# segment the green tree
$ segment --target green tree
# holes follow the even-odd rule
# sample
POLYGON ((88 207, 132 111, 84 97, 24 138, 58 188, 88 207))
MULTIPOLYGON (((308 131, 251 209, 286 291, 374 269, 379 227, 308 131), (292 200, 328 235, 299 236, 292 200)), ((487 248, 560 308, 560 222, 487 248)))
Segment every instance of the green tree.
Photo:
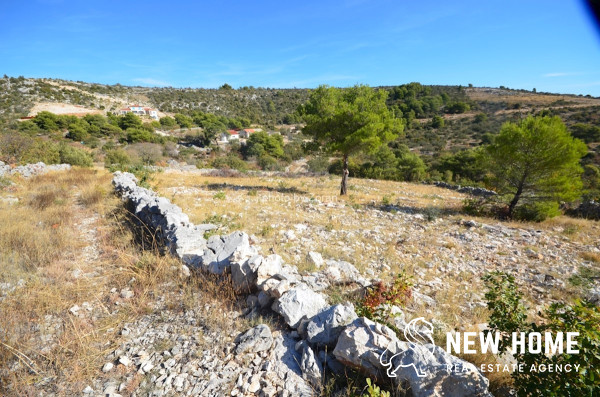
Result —
POLYGON ((191 117, 185 115, 180 113, 176 113, 178 114, 175 114, 174 118, 177 124, 183 129, 187 128, 191 128, 195 125, 191 117))
POLYGON ((433 116, 431 124, 433 128, 440 128, 444 127, 445 123, 444 119, 441 116, 437 115, 435 116, 433 116))
POLYGON ((580 176, 582 171, 579 161, 587 151, 586 145, 570 135, 559 117, 530 117, 518 123, 507 122, 503 125, 493 144, 487 146, 487 158, 491 177, 490 181, 500 194, 511 196, 507 214, 510 218, 520 201, 531 207, 550 208, 551 204, 561 201, 570 201, 579 197, 582 184, 580 176))
POLYGON ((177 123, 174 118, 167 116, 160 118, 160 124, 161 126, 166 128, 169 129, 175 128, 177 125, 177 123))
POLYGON ((397 137, 403 130, 402 120, 395 118, 386 105, 388 92, 383 90, 375 90, 365 85, 358 85, 351 88, 341 89, 323 85, 317 88, 312 94, 308 102, 302 107, 301 111, 307 124, 304 129, 304 133, 312 136, 315 143, 322 145, 324 151, 340 155, 343 160, 343 169, 340 195, 347 195, 348 158, 360 152, 369 153, 375 152, 379 147, 397 137))
POLYGON ((42 111, 36 115, 36 116, 33 120, 38 126, 40 128, 46 131, 59 131, 58 121, 58 117, 53 113, 46 111, 42 111))
POLYGON ((126 130, 130 128, 141 128, 142 126, 142 120, 136 115, 132 113, 127 113, 119 118, 118 120, 118 124, 119 126, 122 130, 126 130))
POLYGON ((243 151, 246 158, 254 156, 259 157, 265 154, 275 158, 280 158, 284 155, 283 142, 283 138, 279 135, 269 135, 263 131, 252 133, 248 139, 243 151))

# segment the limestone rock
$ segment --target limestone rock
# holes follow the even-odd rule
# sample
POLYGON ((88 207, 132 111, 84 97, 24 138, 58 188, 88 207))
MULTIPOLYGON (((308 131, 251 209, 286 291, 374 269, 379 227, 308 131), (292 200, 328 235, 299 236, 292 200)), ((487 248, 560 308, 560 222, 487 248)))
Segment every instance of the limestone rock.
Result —
POLYGON ((321 363, 317 358, 313 350, 306 344, 304 344, 302 349, 300 365, 304 378, 318 391, 320 390, 322 384, 323 376, 323 367, 321 363))
POLYGON ((317 252, 311 251, 309 251, 306 258, 308 262, 316 267, 317 269, 322 267, 325 262, 324 261, 321 254, 317 252))
POLYGON ((235 349, 235 354, 241 354, 249 351, 255 353, 270 349, 270 348, 273 343, 273 339, 270 328, 266 324, 261 324, 250 329, 240 336, 238 338, 237 342, 238 344, 235 349))
POLYGON ((306 339, 312 344, 324 346, 330 346, 335 345, 340 334, 345 326, 353 322, 357 317, 353 305, 350 303, 346 305, 340 304, 332 306, 313 317, 308 323, 305 331, 306 339))
POLYGON ((380 378, 382 375, 382 365, 380 362, 380 356, 387 350, 393 354, 399 351, 399 342, 394 332, 388 327, 370 320, 364 317, 360 317, 355 320, 341 332, 334 350, 333 354, 337 360, 346 365, 354 368, 364 373, 373 378, 380 378))
POLYGON ((297 328, 300 322, 304 318, 309 319, 324 309, 327 305, 325 298, 320 294, 315 292, 310 289, 306 285, 301 283, 283 294, 283 295, 272 304, 272 309, 283 316, 286 323, 293 328, 297 328))

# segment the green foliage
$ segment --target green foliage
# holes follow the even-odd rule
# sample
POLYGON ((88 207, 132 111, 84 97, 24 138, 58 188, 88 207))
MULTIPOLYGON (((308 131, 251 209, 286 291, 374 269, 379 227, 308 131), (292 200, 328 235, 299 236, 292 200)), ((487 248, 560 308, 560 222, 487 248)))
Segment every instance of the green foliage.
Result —
POLYGON ((284 155, 283 142, 283 138, 279 135, 268 135, 266 132, 260 131, 254 133, 248 138, 247 142, 242 151, 246 158, 251 157, 260 157, 264 155, 268 155, 275 158, 280 158, 284 155))
MULTIPOLYGON (((547 203, 575 200, 580 196, 582 185, 580 176, 583 170, 578 162, 587 151, 585 144, 569 134, 559 117, 530 117, 518 123, 505 123, 493 144, 487 146, 487 160, 491 178, 489 182, 494 186, 499 194, 512 196, 507 215, 511 217, 515 208, 520 203, 530 204, 542 202, 547 203)), ((553 214, 551 205, 539 205, 533 208, 537 210, 536 218, 542 219, 546 210, 545 217, 553 214)))
POLYGON ((248 166, 246 162, 234 154, 230 154, 223 157, 216 157, 211 163, 211 167, 219 169, 233 169, 244 172, 248 170, 248 166))
POLYGON ((446 113, 455 114, 459 114, 464 113, 470 110, 470 106, 468 103, 462 102, 454 102, 456 103, 449 104, 445 109, 446 113))
POLYGON ((105 167, 108 168, 113 167, 122 168, 131 164, 132 162, 130 157, 125 150, 121 149, 114 149, 106 151, 105 160, 105 167))
POLYGON ((370 378, 367 378, 366 381, 367 385, 367 389, 365 394, 364 395, 364 396, 373 397, 389 397, 391 396, 390 392, 383 390, 373 382, 372 382, 370 378))
POLYGON ((490 312, 489 327, 492 330, 498 330, 503 333, 504 337, 500 340, 499 350, 504 351, 510 344, 509 334, 518 331, 524 327, 527 316, 526 309, 522 302, 523 295, 518 289, 513 276, 502 272, 492 272, 483 276, 483 280, 486 286, 487 290, 485 297, 487 301, 487 306, 490 312))
POLYGON ((278 170, 281 168, 275 158, 267 154, 264 154, 258 158, 258 164, 263 170, 270 171, 278 170))
POLYGON ((283 146, 284 156, 290 160, 297 160, 301 159, 304 155, 304 151, 302 146, 300 142, 293 141, 283 146))
POLYGON ((308 169, 310 172, 321 173, 327 172, 329 165, 329 161, 328 157, 324 156, 317 156, 312 158, 307 161, 307 165, 308 169))
POLYGON ((167 116, 160 118, 160 120, 159 121, 161 126, 168 129, 176 128, 177 127, 177 123, 175 119, 171 117, 167 116))
POLYGON ((351 88, 343 89, 325 86, 321 86, 312 92, 309 102, 302 107, 301 112, 307 124, 303 130, 304 133, 313 137, 314 141, 322 145, 323 149, 331 153, 335 153, 346 157, 360 152, 367 153, 373 153, 386 143, 397 137, 403 130, 403 124, 401 120, 395 118, 386 105, 387 92, 383 90, 375 90, 365 85, 358 85, 351 88))
POLYGON ((60 158, 60 162, 63 163, 70 164, 74 166, 86 167, 90 167, 93 165, 93 161, 91 155, 85 151, 65 144, 61 145, 59 150, 60 158))
POLYGON ((596 142, 600 141, 600 127, 592 125, 582 123, 578 123, 570 127, 571 132, 574 137, 582 140, 587 143, 596 142))
POLYGON ((131 128, 137 129, 142 127, 142 121, 140 117, 130 112, 118 118, 118 126, 123 130, 127 130, 131 128))
POLYGON ((175 121, 179 126, 181 128, 191 128, 195 125, 191 117, 185 115, 180 113, 176 113, 174 117, 175 121))
POLYGON ((69 131, 67 135, 67 137, 75 141, 82 141, 89 137, 89 135, 87 131, 83 126, 73 124, 75 125, 73 125, 69 127, 69 131))
POLYGON ((600 201, 600 167, 595 164, 586 164, 584 167, 584 172, 582 177, 585 191, 584 198, 587 200, 591 200, 600 201))
MULTIPOLYGON (((416 153, 412 153, 406 145, 399 145, 397 149, 392 149, 385 145, 379 148, 374 154, 365 157, 367 161, 360 163, 356 160, 350 161, 348 166, 351 176, 359 178, 379 179, 401 181, 419 181, 425 179, 427 168, 423 161, 416 153)), ((338 160, 329 166, 329 172, 335 174, 342 174, 342 162, 338 160)))
POLYGON ((440 116, 436 115, 434 116, 433 116, 431 124, 433 128, 440 128, 444 127, 445 123, 444 119, 440 116))
POLYGON ((513 217, 518 220, 538 222, 541 222, 548 218, 551 218, 560 215, 559 203, 555 201, 540 201, 538 202, 532 202, 523 204, 515 209, 513 217))
POLYGON ((451 176, 443 179, 447 182, 466 183, 472 185, 482 181, 486 172, 486 166, 485 161, 482 157, 482 150, 478 148, 474 149, 464 150, 455 153, 442 155, 437 162, 433 164, 432 168, 445 175, 451 176))
POLYGON ((42 111, 36 115, 33 121, 40 129, 51 132, 54 131, 58 131, 59 127, 57 123, 59 118, 54 114, 46 111, 42 111))
POLYGON ((125 140, 130 143, 142 142, 163 143, 165 142, 165 138, 158 135, 143 128, 131 128, 126 131, 125 140))
POLYGON ((213 195, 213 199, 224 200, 226 199, 226 195, 225 192, 221 191, 218 192, 213 195))
POLYGON ((40 139, 35 139, 25 145, 28 147, 21 153, 21 157, 16 161, 22 164, 41 162, 48 164, 57 164, 61 162, 61 157, 59 145, 55 143, 40 139))
POLYGON ((540 324, 527 323, 525 310, 521 303, 522 295, 517 290, 512 277, 499 272, 487 275, 484 279, 488 290, 486 297, 491 314, 489 323, 491 332, 500 332, 500 350, 503 351, 510 346, 513 332, 524 332, 526 337, 533 331, 545 335, 546 331, 555 335, 559 332, 579 332, 577 339, 579 353, 564 353, 550 356, 517 351, 512 354, 517 362, 524 365, 525 371, 514 371, 513 377, 517 395, 526 397, 543 396, 559 397, 566 396, 594 396, 600 394, 600 308, 590 302, 576 301, 572 304, 552 303, 541 315, 544 321, 540 324), (530 371, 531 366, 567 365, 579 366, 579 371, 563 372, 530 371))

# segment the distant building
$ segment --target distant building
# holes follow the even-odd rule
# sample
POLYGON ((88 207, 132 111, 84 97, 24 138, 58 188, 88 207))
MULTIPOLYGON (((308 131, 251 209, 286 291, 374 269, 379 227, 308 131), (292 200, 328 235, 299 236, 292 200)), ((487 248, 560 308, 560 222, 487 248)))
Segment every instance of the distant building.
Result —
POLYGON ((247 139, 248 138, 254 133, 264 131, 260 128, 255 128, 257 129, 243 129, 239 131, 240 137, 241 138, 247 139))
POLYGON ((240 136, 240 132, 239 132, 235 130, 229 130, 226 132, 224 132, 219 135, 219 137, 218 141, 221 143, 225 143, 229 142, 233 140, 239 140, 240 136))
POLYGON ((132 113, 141 116, 148 116, 153 119, 158 120, 158 110, 147 107, 143 107, 139 105, 134 105, 125 108, 119 109, 116 113, 120 115, 124 115, 128 113, 132 113))

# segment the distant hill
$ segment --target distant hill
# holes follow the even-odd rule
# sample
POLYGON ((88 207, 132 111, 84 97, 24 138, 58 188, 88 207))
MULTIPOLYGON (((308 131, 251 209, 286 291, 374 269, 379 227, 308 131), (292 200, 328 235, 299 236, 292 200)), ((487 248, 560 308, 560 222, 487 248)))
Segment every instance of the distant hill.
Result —
MULTIPOLYGON (((424 86, 417 82, 403 85, 380 87, 389 91, 388 105, 406 121, 405 137, 398 141, 426 158, 430 156, 436 157, 441 153, 458 151, 485 143, 499 130, 502 123, 541 112, 558 115, 594 149, 599 141, 595 135, 595 128, 600 128, 600 98, 509 89, 505 87, 424 86)), ((252 124, 265 126, 270 129, 287 124, 298 124, 302 121, 294 111, 307 100, 310 94, 310 89, 284 89, 245 87, 233 89, 226 84, 218 89, 186 88, 164 88, 98 84, 54 79, 38 79, 4 76, 0 81, 0 122, 7 125, 17 118, 35 114, 38 110, 61 109, 68 113, 75 105, 91 113, 103 113, 115 111, 123 106, 135 104, 157 108, 161 115, 187 114, 197 111, 246 120, 252 124)))

